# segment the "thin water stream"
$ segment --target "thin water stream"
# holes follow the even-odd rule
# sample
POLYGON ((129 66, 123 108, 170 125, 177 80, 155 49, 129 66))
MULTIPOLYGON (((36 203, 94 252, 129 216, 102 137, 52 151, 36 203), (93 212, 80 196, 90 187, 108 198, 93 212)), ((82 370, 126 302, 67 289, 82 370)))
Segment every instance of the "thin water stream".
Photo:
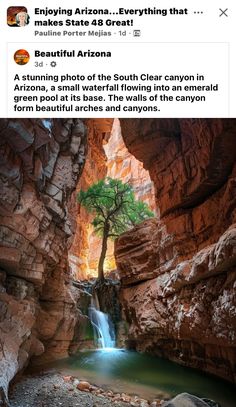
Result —
POLYGON ((105 349, 108 348, 115 348, 115 332, 114 325, 109 315, 104 313, 100 310, 98 298, 95 294, 92 298, 90 307, 89 308, 89 317, 93 327, 94 331, 94 340, 97 347, 105 349))

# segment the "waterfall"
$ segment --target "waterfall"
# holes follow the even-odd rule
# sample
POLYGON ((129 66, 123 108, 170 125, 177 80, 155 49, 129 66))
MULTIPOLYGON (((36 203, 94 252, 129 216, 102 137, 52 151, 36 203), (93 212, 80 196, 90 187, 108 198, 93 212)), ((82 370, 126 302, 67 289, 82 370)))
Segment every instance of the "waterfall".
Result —
POLYGON ((103 313, 99 308, 99 304, 98 299, 96 294, 92 298, 90 307, 89 308, 89 315, 94 331, 94 336, 98 346, 99 347, 104 349, 109 348, 115 348, 115 334, 114 325, 111 319, 108 314, 103 313))

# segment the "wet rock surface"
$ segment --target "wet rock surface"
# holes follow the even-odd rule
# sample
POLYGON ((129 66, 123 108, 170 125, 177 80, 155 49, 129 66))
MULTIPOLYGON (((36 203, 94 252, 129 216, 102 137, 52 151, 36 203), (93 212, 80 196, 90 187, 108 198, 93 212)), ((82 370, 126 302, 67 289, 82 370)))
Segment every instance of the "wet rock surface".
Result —
POLYGON ((70 354, 74 354, 78 349, 93 349, 97 345, 94 341, 94 330, 89 317, 89 309, 91 305, 92 296, 98 302, 100 311, 108 314, 115 327, 117 343, 121 344, 122 328, 121 313, 119 299, 120 282, 112 279, 105 279, 101 285, 95 278, 90 280, 73 282, 74 290, 73 288, 74 296, 78 300, 77 306, 80 313, 75 326, 73 339, 70 346, 70 354))

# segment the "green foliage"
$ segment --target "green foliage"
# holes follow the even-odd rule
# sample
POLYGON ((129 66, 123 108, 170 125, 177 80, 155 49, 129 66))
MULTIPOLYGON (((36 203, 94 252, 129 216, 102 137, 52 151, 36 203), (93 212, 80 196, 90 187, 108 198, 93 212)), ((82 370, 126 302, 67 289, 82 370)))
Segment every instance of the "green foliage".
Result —
POLYGON ((106 178, 91 186, 87 191, 81 191, 78 195, 78 202, 85 207, 88 212, 94 214, 94 218, 92 223, 97 234, 103 237, 106 227, 109 230, 108 237, 114 239, 127 230, 146 219, 154 216, 153 212, 148 207, 145 203, 136 200, 131 186, 127 184, 123 184, 121 180, 106 178))

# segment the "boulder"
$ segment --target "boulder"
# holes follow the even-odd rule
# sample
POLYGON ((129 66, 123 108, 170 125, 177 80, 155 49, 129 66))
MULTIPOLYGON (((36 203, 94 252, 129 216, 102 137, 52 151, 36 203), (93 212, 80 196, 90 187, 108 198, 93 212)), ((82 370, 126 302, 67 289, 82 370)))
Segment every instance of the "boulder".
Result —
POLYGON ((201 399, 193 395, 186 393, 181 393, 174 398, 166 402, 161 406, 166 407, 210 407, 220 407, 219 404, 209 400, 209 402, 208 403, 206 399, 201 399))

